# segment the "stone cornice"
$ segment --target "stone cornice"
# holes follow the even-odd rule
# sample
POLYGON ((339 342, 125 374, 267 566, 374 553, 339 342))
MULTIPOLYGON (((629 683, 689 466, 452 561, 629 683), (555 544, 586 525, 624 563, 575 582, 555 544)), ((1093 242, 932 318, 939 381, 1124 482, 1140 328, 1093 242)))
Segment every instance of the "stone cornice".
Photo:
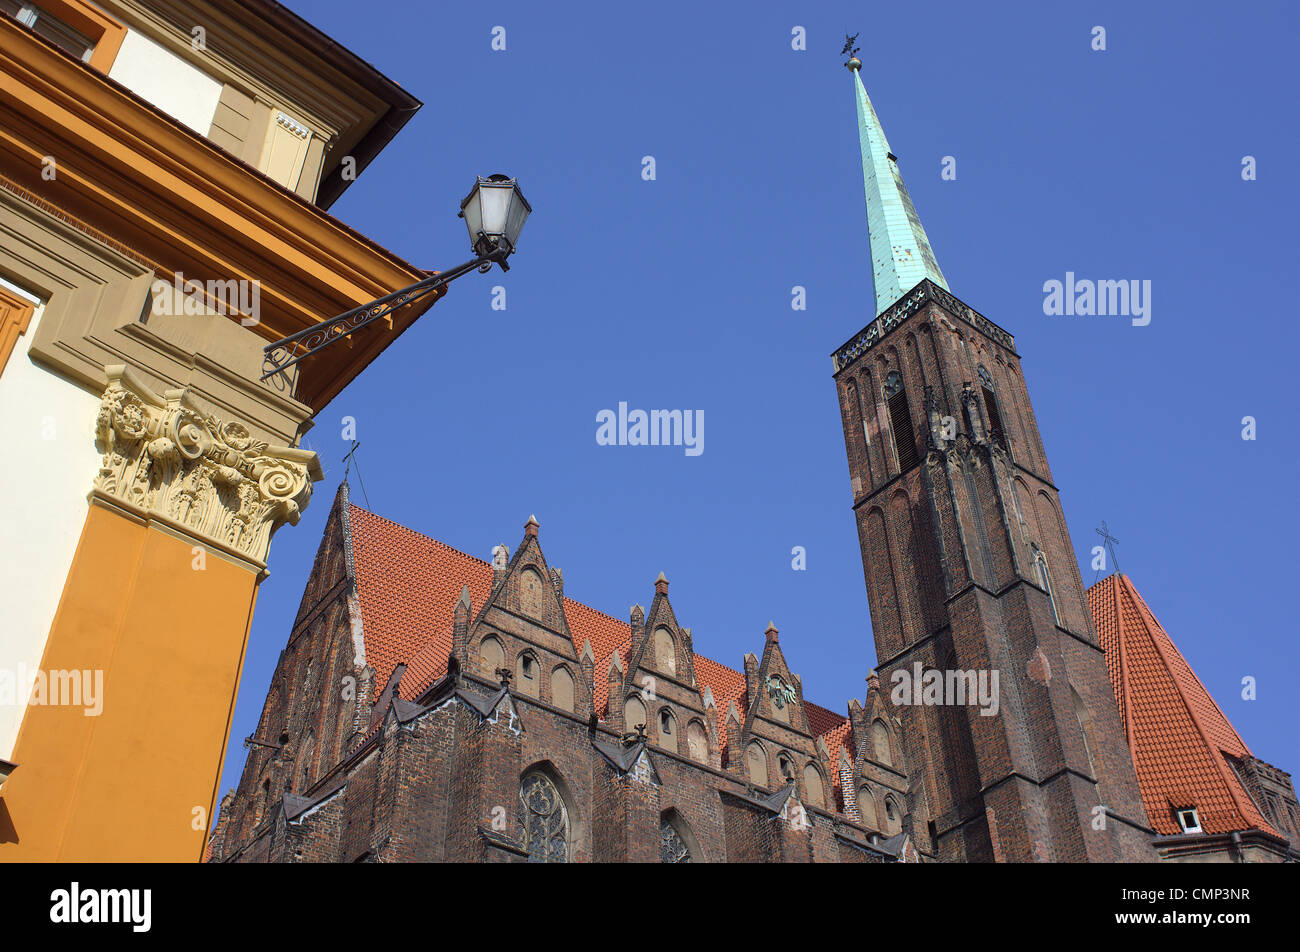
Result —
POLYGON ((159 396, 140 382, 125 365, 105 367, 108 383, 95 424, 95 438, 103 458, 92 493, 150 520, 158 520, 189 537, 265 568, 271 536, 284 523, 296 524, 311 495, 313 481, 323 478, 317 454, 300 449, 272 446, 252 438, 245 424, 199 411, 186 389, 172 389, 159 396))

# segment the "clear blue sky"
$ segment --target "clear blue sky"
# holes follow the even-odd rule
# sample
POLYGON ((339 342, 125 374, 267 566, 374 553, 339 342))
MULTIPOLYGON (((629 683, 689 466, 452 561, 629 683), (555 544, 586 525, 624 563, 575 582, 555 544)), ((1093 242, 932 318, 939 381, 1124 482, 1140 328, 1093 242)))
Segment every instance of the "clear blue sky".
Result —
POLYGON ((509 275, 469 275, 320 414, 307 442, 327 472, 299 526, 278 532, 258 602, 221 792, 236 785, 279 652, 285 644, 342 470, 341 417, 356 417, 361 473, 373 511, 487 560, 498 541, 515 549, 529 513, 536 513, 547 558, 566 572, 566 594, 622 618, 665 571, 679 621, 693 628, 697 651, 737 668, 772 618, 808 698, 842 712, 875 660, 829 353, 874 317, 852 84, 838 54, 846 31, 859 32, 864 78, 952 292, 1014 334, 1085 580, 1102 518, 1120 540, 1119 561, 1255 754, 1289 771, 1300 771, 1294 696, 1300 656, 1294 619, 1297 527, 1296 234, 1298 208, 1294 5, 1183 3, 816 4, 475 4, 355 3, 290 1, 290 7, 429 103, 332 209, 338 217, 421 267, 444 269, 469 256, 457 205, 479 172, 516 174, 534 208, 509 275), (1066 274, 1152 281, 1152 321, 1043 315, 1043 283, 1066 274), (704 410, 705 453, 690 458, 679 448, 597 446, 595 415, 618 406, 704 410), (807 287, 807 311, 790 309, 792 286, 807 287), (1257 157, 1258 180, 1242 181, 1242 156, 1257 157), (1107 28, 1107 51, 1089 49, 1094 25, 1107 28), (1258 440, 1241 440, 1244 415, 1258 418, 1258 440), (507 310, 490 309, 494 284, 507 287, 507 310), (1257 678, 1258 700, 1241 700, 1242 677, 1257 678), (790 569, 794 545, 807 548, 807 571, 790 569), (657 181, 641 180, 644 155, 656 157, 657 181), (807 51, 791 50, 793 27, 807 29, 807 51), (956 181, 940 180, 945 155, 957 159, 956 181), (506 27, 506 52, 489 48, 496 25, 506 27))

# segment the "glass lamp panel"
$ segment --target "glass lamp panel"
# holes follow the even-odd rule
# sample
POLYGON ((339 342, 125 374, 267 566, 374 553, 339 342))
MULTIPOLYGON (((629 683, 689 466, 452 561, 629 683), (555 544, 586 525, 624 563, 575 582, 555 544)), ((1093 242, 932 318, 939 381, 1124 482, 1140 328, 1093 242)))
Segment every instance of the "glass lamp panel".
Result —
POLYGON ((505 234, 508 210, 513 190, 509 187, 490 185, 480 185, 478 189, 482 232, 490 236, 499 236, 505 234))
POLYGON ((521 193, 516 187, 512 191, 512 198, 505 226, 505 235, 512 248, 516 245, 518 238, 531 209, 521 193))
POLYGON ((480 202, 481 188, 477 185, 462 205, 461 213, 465 220, 468 232, 472 243, 477 240, 478 235, 482 230, 482 216, 480 202))

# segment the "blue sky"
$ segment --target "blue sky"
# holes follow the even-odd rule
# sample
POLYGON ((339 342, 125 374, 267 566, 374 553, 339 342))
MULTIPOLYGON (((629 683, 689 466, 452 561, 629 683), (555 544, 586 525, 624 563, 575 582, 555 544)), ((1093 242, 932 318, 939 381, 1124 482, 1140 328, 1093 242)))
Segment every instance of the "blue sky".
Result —
POLYGON ((236 785, 279 652, 285 644, 343 467, 342 417, 356 417, 360 471, 372 510, 486 560, 498 541, 514 549, 532 512, 549 562, 564 568, 567 594, 618 617, 651 598, 655 575, 666 572, 679 622, 693 628, 696 650, 736 668, 772 618, 807 697, 837 711, 863 692, 874 652, 829 354, 874 316, 852 83, 838 55, 845 31, 858 32, 865 80, 951 290, 1014 335, 1086 584, 1101 519, 1119 539, 1119 562, 1256 755, 1292 772, 1300 768, 1293 698, 1300 656, 1294 619, 1297 441, 1295 261, 1298 206, 1293 50, 1300 15, 1289 5, 1065 3, 799 4, 438 4, 373 2, 359 18, 355 4, 332 0, 288 5, 428 103, 331 211, 420 267, 445 269, 469 256, 456 208, 477 174, 515 174, 534 208, 508 275, 469 275, 321 413, 305 444, 320 454, 326 475, 300 525, 279 531, 258 600, 221 791, 236 785), (1042 284, 1070 272, 1085 278, 1151 280, 1151 324, 1135 328, 1126 317, 1046 317, 1042 284), (629 407, 703 410, 705 449, 598 446, 595 415, 625 400, 629 407), (791 310, 792 286, 807 288, 807 311, 791 310), (791 570, 792 547, 806 547, 807 571, 791 570), (940 180, 942 157, 956 158, 956 180, 940 180), (491 50, 493 26, 506 27, 506 51, 491 50), (491 310, 493 285, 506 287, 506 310, 491 310), (1257 700, 1240 698, 1244 676, 1257 678, 1257 700), (1257 181, 1240 176, 1245 155, 1257 158, 1257 181), (791 50, 793 27, 806 29, 807 51, 791 50), (1257 418, 1257 440, 1241 439, 1245 415, 1257 418), (1090 49, 1095 25, 1106 28, 1106 51, 1090 49), (642 180, 642 157, 655 157, 657 179, 642 180))

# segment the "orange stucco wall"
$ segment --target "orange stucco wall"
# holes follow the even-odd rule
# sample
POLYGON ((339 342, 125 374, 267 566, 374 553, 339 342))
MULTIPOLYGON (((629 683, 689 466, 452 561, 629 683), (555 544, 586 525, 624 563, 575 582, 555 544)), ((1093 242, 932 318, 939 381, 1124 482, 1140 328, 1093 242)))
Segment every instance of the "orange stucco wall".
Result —
POLYGON ((103 670, 103 709, 99 716, 87 716, 83 707, 29 705, 12 758, 18 767, 0 790, 0 861, 35 860, 100 861, 199 861, 216 799, 216 780, 227 739, 258 581, 256 570, 206 552, 202 571, 194 568, 196 544, 113 508, 94 502, 89 511, 44 655, 42 671, 103 670), (204 811, 196 823, 194 808, 204 811))

